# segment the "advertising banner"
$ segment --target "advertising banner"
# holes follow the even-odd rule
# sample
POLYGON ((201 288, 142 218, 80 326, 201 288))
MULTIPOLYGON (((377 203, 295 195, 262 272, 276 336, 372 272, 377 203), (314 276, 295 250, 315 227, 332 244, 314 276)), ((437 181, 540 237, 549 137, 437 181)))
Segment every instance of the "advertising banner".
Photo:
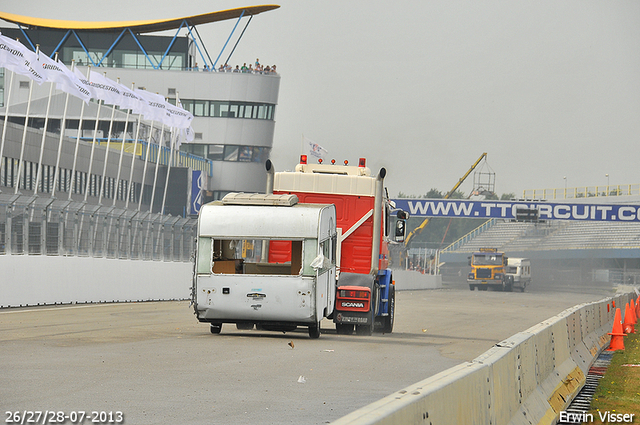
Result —
POLYGON ((482 218, 516 219, 517 214, 532 210, 537 210, 538 220, 571 220, 640 222, 640 205, 579 203, 559 202, 539 202, 484 200, 480 201, 470 200, 419 199, 399 198, 401 199, 393 199, 397 208, 409 212, 410 216, 427 217, 482 218))
POLYGON ((199 170, 192 170, 191 188, 190 205, 190 209, 189 214, 193 215, 197 215, 202 205, 202 200, 203 180, 204 178, 203 171, 199 170))

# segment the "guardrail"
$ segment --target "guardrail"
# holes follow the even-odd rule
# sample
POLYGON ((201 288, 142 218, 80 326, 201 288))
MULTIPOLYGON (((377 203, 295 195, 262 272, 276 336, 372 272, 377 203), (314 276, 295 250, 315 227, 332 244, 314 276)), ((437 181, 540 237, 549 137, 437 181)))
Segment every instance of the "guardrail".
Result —
POLYGON ((395 424, 436 424, 441 425, 480 424, 505 425, 528 424, 553 424, 583 386, 590 366, 608 342, 615 310, 611 305, 624 306, 631 298, 631 292, 614 297, 573 307, 500 343, 472 361, 463 363, 399 391, 333 422, 334 425, 395 424))
POLYGON ((566 188, 534 189, 523 190, 523 199, 570 199, 596 197, 640 195, 640 184, 628 184, 624 185, 615 185, 589 186, 566 188))

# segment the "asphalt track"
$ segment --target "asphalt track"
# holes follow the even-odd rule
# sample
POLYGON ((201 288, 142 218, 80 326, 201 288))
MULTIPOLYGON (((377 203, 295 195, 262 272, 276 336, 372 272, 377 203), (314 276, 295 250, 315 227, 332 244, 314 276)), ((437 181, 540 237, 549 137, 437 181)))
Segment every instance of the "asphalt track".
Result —
POLYGON ((306 329, 288 333, 237 330, 231 325, 224 325, 221 335, 210 335, 207 325, 197 322, 187 301, 38 307, 0 310, 0 363, 1 367, 0 406, 4 423, 8 423, 8 411, 123 412, 125 424, 281 424, 325 424, 400 389, 464 361, 471 360, 504 339, 577 304, 598 300, 612 294, 612 289, 595 285, 538 286, 525 293, 472 292, 463 284, 453 284, 441 289, 398 293, 395 333, 368 337, 336 335, 331 322, 323 321, 323 335, 317 340, 309 340, 306 329))

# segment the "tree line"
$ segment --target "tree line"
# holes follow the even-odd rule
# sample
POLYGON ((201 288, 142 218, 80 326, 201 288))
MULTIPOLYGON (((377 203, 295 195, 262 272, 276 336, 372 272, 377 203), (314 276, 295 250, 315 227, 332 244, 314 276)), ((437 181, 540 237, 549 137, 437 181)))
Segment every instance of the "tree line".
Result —
MULTIPOLYGON (((428 223, 419 235, 415 235, 410 242, 410 247, 428 248, 435 249, 442 249, 473 230, 483 224, 488 219, 458 218, 434 217, 429 219, 428 223)), ((426 194, 419 196, 409 195, 399 191, 398 198, 430 199, 440 199, 445 198, 447 192, 444 193, 435 188, 431 188, 426 194)), ((500 196, 494 193, 484 193, 482 199, 491 200, 509 200, 515 198, 515 193, 505 193, 500 196)), ((410 217, 407 222, 407 235, 423 223, 425 217, 410 217)), ((461 191, 457 190, 448 197, 450 199, 468 199, 470 196, 461 191)))

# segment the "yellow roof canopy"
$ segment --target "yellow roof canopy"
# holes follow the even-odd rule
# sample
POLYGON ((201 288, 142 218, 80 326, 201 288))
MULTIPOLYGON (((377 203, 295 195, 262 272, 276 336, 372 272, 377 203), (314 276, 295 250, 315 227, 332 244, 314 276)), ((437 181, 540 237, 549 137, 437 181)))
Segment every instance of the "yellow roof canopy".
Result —
POLYGON ((197 25, 254 15, 279 8, 279 5, 260 5, 226 10, 179 18, 165 19, 130 21, 107 21, 103 22, 85 21, 72 21, 30 17, 0 12, 0 19, 32 28, 45 28, 66 30, 97 31, 109 32, 128 28, 137 33, 147 33, 175 29, 179 28, 184 20, 190 25, 197 25))

